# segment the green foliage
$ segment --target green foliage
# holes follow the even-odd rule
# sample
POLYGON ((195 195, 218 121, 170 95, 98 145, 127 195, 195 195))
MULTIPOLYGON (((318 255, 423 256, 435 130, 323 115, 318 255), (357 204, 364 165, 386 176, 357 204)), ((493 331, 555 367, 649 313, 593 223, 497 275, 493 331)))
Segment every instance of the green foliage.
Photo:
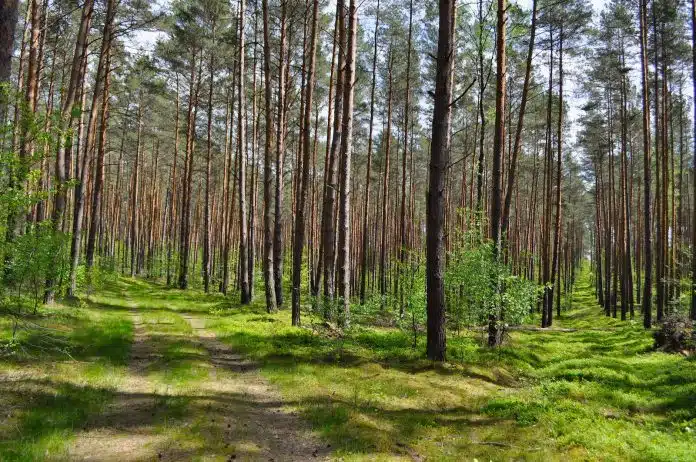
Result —
POLYGON ((448 301, 449 326, 457 331, 464 326, 484 325, 487 321, 490 314, 494 314, 502 325, 519 325, 527 319, 538 296, 538 288, 534 283, 512 274, 510 267, 503 262, 495 259, 493 242, 484 237, 481 230, 484 226, 480 220, 476 220, 468 226, 466 231, 459 234, 448 256, 445 278, 448 301))
POLYGON ((62 233, 54 231, 49 221, 31 227, 23 234, 16 236, 13 241, 6 244, 4 283, 0 288, 5 290, 5 295, 12 305, 21 307, 23 298, 28 296, 33 305, 35 310, 43 296, 46 280, 50 278, 56 281, 65 281, 67 269, 68 250, 68 236, 62 233))
POLYGON ((425 287, 425 266, 420 262, 421 255, 415 252, 410 252, 405 261, 399 264, 399 270, 398 274, 400 293, 400 312, 398 325, 403 329, 410 331, 412 336, 412 348, 417 348, 419 334, 424 331, 427 320, 426 311, 425 307, 427 302, 425 287))
POLYGON ((117 279, 117 274, 114 270, 114 265, 113 260, 104 261, 96 255, 94 264, 90 270, 84 265, 78 265, 76 279, 78 287, 84 288, 88 296, 105 288, 106 285, 115 283, 117 279))

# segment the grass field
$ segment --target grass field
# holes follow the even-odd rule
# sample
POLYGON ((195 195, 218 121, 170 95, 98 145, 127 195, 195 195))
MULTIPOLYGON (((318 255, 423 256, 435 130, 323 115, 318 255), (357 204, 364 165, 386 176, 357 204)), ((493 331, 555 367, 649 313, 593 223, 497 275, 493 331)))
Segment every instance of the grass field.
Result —
MULTIPOLYGON (((422 333, 414 349, 412 333, 390 328, 358 325, 343 333, 305 316, 303 328, 291 328, 289 309, 268 316, 259 297, 250 307, 240 307, 221 296, 174 290, 139 280, 121 279, 77 305, 44 308, 32 321, 42 329, 19 330, 16 342, 11 343, 11 320, 0 319, 0 335, 5 349, 0 364, 0 460, 66 459, 85 452, 85 437, 97 430, 108 437, 114 429, 126 425, 136 434, 139 427, 147 428, 147 440, 121 442, 134 460, 174 446, 187 449, 165 453, 174 458, 225 460, 233 454, 253 459, 262 454, 247 448, 255 435, 228 437, 206 413, 203 389, 220 377, 211 375, 214 351, 204 349, 187 319, 200 318, 217 339, 258 366, 258 372, 282 399, 283 410, 311 427, 328 457, 346 460, 696 460, 696 362, 691 358, 652 351, 652 338, 638 323, 606 319, 593 301, 588 281, 580 282, 572 308, 554 326, 578 329, 573 332, 514 331, 504 347, 492 351, 482 345, 482 332, 474 330, 448 336, 448 364, 435 365, 423 359, 424 341, 422 333), (140 389, 147 388, 153 414, 139 420, 113 416, 140 389), (138 363, 143 347, 154 360, 138 363)), ((250 420, 266 418, 249 414, 250 420)))

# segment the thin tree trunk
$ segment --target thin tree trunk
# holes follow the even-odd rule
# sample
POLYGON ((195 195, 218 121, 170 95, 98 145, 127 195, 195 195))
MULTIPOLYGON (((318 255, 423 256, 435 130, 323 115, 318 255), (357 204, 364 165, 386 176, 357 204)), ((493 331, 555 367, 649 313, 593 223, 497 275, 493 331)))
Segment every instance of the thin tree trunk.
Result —
POLYGON ((111 46, 113 38, 113 24, 115 17, 116 0, 108 0, 105 24, 103 38, 105 45, 102 50, 106 55, 106 59, 104 69, 104 87, 102 98, 101 116, 97 158, 93 190, 91 209, 91 220, 87 243, 86 260, 88 270, 93 267, 96 242, 96 236, 102 220, 102 196, 103 192, 107 129, 109 118, 110 77, 111 57, 111 46))
POLYGON ((643 245, 644 277, 642 303, 643 317, 643 324, 646 329, 650 329, 652 325, 652 268, 653 264, 652 251, 651 195, 651 151, 650 128, 650 113, 647 49, 648 45, 647 30, 647 0, 640 0, 639 10, 640 22, 641 87, 643 142, 643 245))
POLYGON ((315 69, 319 0, 313 0, 311 35, 309 49, 309 65, 305 93, 303 144, 302 150, 303 154, 302 171, 300 190, 295 219, 295 232, 293 246, 292 304, 292 325, 300 326, 300 309, 302 258, 305 235, 305 208, 309 183, 309 170, 311 143, 311 116, 315 78, 315 69))
MULTIPOLYGON (((4 0, 0 6, 0 85, 7 84, 10 82, 12 67, 12 57, 14 49, 14 39, 16 26, 18 18, 18 0, 4 0)), ((9 98, 9 92, 0 94, 0 126, 4 125, 6 121, 6 114, 9 98)))
POLYGON ((551 327, 553 318, 553 297, 560 299, 560 292, 559 255, 561 247, 562 219, 562 173, 563 109, 563 44, 564 34, 563 24, 561 21, 561 26, 559 32, 559 55, 558 62, 559 70, 558 121, 556 134, 557 138, 556 180, 555 191, 555 215, 554 238, 551 273, 551 278, 550 301, 548 307, 547 326, 551 327))
POLYGON ((239 73, 238 86, 238 134, 239 168, 238 172, 239 216, 240 221, 239 226, 239 266, 240 300, 242 304, 249 304, 251 300, 248 272, 248 221, 246 187, 246 152, 245 105, 245 40, 244 36, 246 7, 245 0, 240 0, 239 33, 239 46, 238 69, 239 73))
POLYGON ((273 282, 273 242, 272 205, 272 185, 273 181, 271 169, 271 148, 273 132, 271 102, 271 80, 270 69, 271 63, 268 0, 263 0, 262 6, 263 12, 264 56, 264 90, 265 112, 265 134, 264 157, 264 238, 263 269, 267 312, 271 313, 276 310, 276 300, 273 282))
MULTIPOLYGON (((507 77, 506 42, 507 0, 497 0, 496 56, 496 110, 493 155, 492 178, 491 236, 493 241, 494 251, 494 258, 497 262, 502 256, 502 200, 502 166, 504 157, 505 141, 506 77, 507 77)), ((488 346, 493 347, 498 345, 501 339, 498 325, 503 319, 502 307, 496 307, 496 312, 500 308, 500 313, 489 313, 488 338, 488 346)), ((498 278, 498 274, 494 272, 492 283, 496 291, 500 290, 498 278)))
POLYGON ((373 137, 374 119, 374 112, 376 84, 376 72, 379 32, 379 24, 380 0, 377 0, 375 22, 373 46, 372 77, 370 95, 370 113, 367 154, 366 176, 363 209, 362 243, 360 256, 361 260, 360 283, 360 303, 364 305, 365 301, 367 276, 367 265, 369 234, 369 225, 370 195, 372 164, 373 137))
MULTIPOLYGON (((322 216, 322 228, 324 280, 324 295, 326 304, 332 304, 335 297, 335 269, 336 241, 334 222, 334 211, 338 187, 337 180, 337 164, 342 135, 342 112, 344 93, 345 58, 346 46, 345 15, 344 0, 337 0, 336 4, 337 26, 338 37, 337 41, 338 57, 338 67, 335 87, 334 110, 334 126, 327 166, 327 174, 322 216)), ((331 312, 327 311, 327 315, 331 312)))
MULTIPOLYGON (((696 320, 696 230, 696 213, 692 213, 692 243, 692 257, 691 266, 692 270, 691 299, 691 305, 690 316, 692 320, 696 320)), ((692 81, 695 95, 696 93, 696 0, 692 0, 692 9, 691 13, 692 25, 692 62, 693 66, 692 81)), ((692 176, 693 190, 693 197, 692 208, 696 211, 696 154, 693 154, 693 167, 692 176)), ((694 133, 696 133, 696 104, 694 107, 694 133)), ((694 153, 696 153, 696 135, 694 138, 694 153)))
MULTIPOLYGON (((205 193, 204 218, 204 233, 203 256, 203 276, 204 290, 207 294, 210 290, 211 268, 211 210, 211 181, 212 153, 213 93, 215 56, 212 48, 209 64, 209 86, 207 106, 207 133, 206 156, 205 193)), ((213 21, 211 33, 214 43, 215 37, 215 24, 213 21)))
POLYGON ((180 289, 187 289, 189 283, 188 279, 190 252, 191 236, 191 202, 192 182, 193 156, 196 118, 197 114, 198 93, 198 89, 200 85, 200 68, 202 65, 202 57, 199 64, 198 79, 196 76, 196 60, 197 52, 194 48, 192 52, 190 67, 191 66, 189 93, 189 100, 187 114, 186 144, 185 153, 184 170, 182 182, 182 200, 179 259, 180 263, 178 285, 180 289))
POLYGON ((283 175, 285 153, 286 123, 286 80, 288 69, 287 59, 288 47, 286 34, 287 30, 287 1, 281 1, 280 33, 280 50, 279 61, 277 117, 276 138, 276 160, 275 165, 276 169, 275 188, 275 213, 273 255, 274 285, 277 306, 283 306, 282 278, 283 274, 283 219, 282 215, 283 175))
POLYGON ((532 69, 532 63, 535 43, 536 31, 537 7, 537 0, 533 0, 532 7, 532 14, 529 43, 526 61, 525 74, 518 116, 518 119, 514 143, 507 180, 507 186, 503 211, 501 228, 503 233, 509 232, 509 224, 512 196, 516 178, 517 162, 521 148, 522 134, 528 98, 532 69))
POLYGON ((358 25, 356 1, 350 0, 348 14, 349 18, 348 31, 348 48, 346 52, 343 112, 342 120, 343 124, 341 143, 340 164, 340 195, 338 233, 338 254, 339 296, 342 300, 342 312, 340 318, 341 322, 346 328, 350 323, 351 255, 350 251, 351 199, 352 195, 351 190, 351 161, 353 146, 353 124, 354 90, 357 62, 356 64, 357 49, 357 31, 358 25))
POLYGON ((379 279, 380 293, 382 297, 382 303, 383 305, 387 290, 386 266, 387 254, 387 211, 388 207, 390 159, 391 143, 391 131, 393 82, 392 78, 393 58, 391 47, 388 54, 388 85, 386 130, 383 136, 382 141, 385 147, 382 186, 382 211, 381 216, 382 220, 380 246, 380 258, 379 279))
MULTIPOLYGON (((407 207, 406 203, 407 165, 409 141, 409 135, 410 97, 411 49, 413 22, 413 1, 409 1, 409 22, 407 44, 406 73, 405 105, 404 110, 404 139, 402 159, 401 195, 400 228, 399 263, 398 274, 404 274, 407 255, 407 207)), ((404 313, 403 286, 401 287, 399 309, 401 318, 404 313)), ((395 283, 399 284, 399 278, 398 276, 395 283)), ((399 286, 396 291, 399 292, 399 286)))

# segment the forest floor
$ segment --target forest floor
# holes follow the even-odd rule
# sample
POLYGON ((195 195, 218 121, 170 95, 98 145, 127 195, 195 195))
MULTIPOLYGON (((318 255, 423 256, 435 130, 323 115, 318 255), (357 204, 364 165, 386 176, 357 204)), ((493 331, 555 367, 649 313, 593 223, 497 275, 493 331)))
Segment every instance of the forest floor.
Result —
POLYGON ((563 313, 552 331, 514 331, 505 346, 494 351, 482 346, 484 333, 475 330, 449 335, 447 365, 435 365, 423 359, 424 339, 421 332, 414 350, 412 332, 359 323, 345 333, 305 316, 305 328, 291 328, 289 309, 266 315, 260 290, 253 305, 242 308, 223 296, 168 289, 157 283, 121 278, 75 304, 42 308, 12 343, 12 320, 0 317, 0 460, 386 460, 696 460, 696 360, 653 351, 650 333, 643 331, 639 322, 606 319, 594 302, 588 280, 580 282, 571 309, 563 313))

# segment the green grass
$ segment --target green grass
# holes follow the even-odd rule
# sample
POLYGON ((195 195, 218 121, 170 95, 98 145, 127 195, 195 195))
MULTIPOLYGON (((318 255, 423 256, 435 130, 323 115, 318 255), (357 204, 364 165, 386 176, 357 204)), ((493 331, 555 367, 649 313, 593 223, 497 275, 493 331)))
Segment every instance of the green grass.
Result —
MULTIPOLYGON (((303 328, 291 328, 289 309, 270 315, 264 312, 261 291, 252 306, 238 307, 235 299, 193 291, 184 292, 148 282, 119 279, 80 307, 59 307, 42 311, 42 322, 61 330, 56 335, 70 347, 64 352, 18 355, 0 362, 0 370, 13 375, 26 368, 33 372, 21 384, 21 396, 30 391, 30 400, 21 400, 17 384, 6 384, 0 404, 10 406, 12 417, 0 420, 0 460, 33 460, 48 452, 59 454, 76 431, 95 419, 116 396, 120 382, 129 378, 127 359, 134 333, 128 315, 135 305, 159 359, 143 372, 155 384, 158 413, 152 420, 159 433, 197 450, 215 444, 215 430, 203 415, 181 426, 191 413, 206 413, 197 396, 199 383, 209 377, 208 353, 192 339, 191 329, 181 315, 188 313, 208 317, 207 325, 223 342, 260 363, 262 374, 280 390, 288 408, 307 419, 337 457, 346 460, 410 460, 418 456, 433 460, 696 460, 696 361, 653 351, 651 335, 635 323, 606 318, 593 299, 589 282, 583 278, 573 299, 573 309, 555 320, 555 327, 576 328, 576 332, 513 331, 506 345, 494 351, 483 346, 483 332, 472 330, 448 337, 448 364, 436 365, 425 360, 423 334, 414 350, 412 333, 390 328, 357 325, 341 335, 305 313, 303 328)), ((9 324, 0 324, 0 338, 8 338, 9 324)))
POLYGON ((214 320, 215 330, 224 341, 262 362, 264 374, 281 389, 290 406, 307 418, 341 456, 348 459, 405 457, 417 454, 436 460, 487 459, 576 460, 696 460, 696 363, 682 357, 652 351, 652 338, 637 323, 605 318, 594 300, 587 280, 574 296, 574 309, 557 320, 555 326, 582 329, 577 332, 514 332, 506 345, 494 352, 482 346, 480 333, 471 332, 448 339, 449 365, 435 366, 423 360, 424 340, 413 350, 411 334, 393 329, 357 327, 338 339, 307 329, 290 328, 288 312, 267 316, 260 305, 232 310, 214 320))
MULTIPOLYGON (((90 416, 100 412, 113 398, 113 388, 125 371, 132 335, 132 324, 116 310, 96 309, 91 302, 80 306, 59 306, 43 308, 36 316, 30 319, 32 325, 42 328, 18 329, 14 348, 0 359, 0 396, 0 407, 7 413, 0 422, 0 460, 40 460, 62 451, 76 429, 85 425, 90 416)), ((0 326, 0 338, 8 341, 11 337, 11 324, 5 318, 0 326)))

